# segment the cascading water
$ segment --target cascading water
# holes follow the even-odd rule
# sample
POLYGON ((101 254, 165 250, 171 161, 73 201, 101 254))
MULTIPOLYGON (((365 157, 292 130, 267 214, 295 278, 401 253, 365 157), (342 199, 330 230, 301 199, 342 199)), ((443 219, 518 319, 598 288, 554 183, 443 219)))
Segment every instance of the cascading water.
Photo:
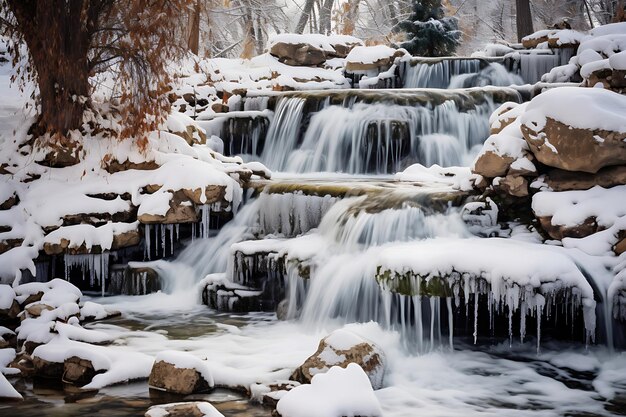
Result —
POLYGON ((473 146, 481 143, 489 135, 488 118, 496 106, 488 99, 466 111, 460 111, 455 101, 449 100, 433 107, 420 105, 414 106, 385 103, 367 103, 347 101, 342 105, 331 105, 325 101, 321 110, 311 115, 301 143, 299 139, 305 101, 297 96, 280 99, 275 117, 270 126, 266 147, 260 159, 272 170, 300 173, 323 172, 343 172, 353 174, 364 174, 368 173, 387 174, 394 173, 415 162, 427 165, 437 164, 447 166, 470 162, 473 157, 470 151, 473 146))
POLYGON ((405 63, 404 70, 404 88, 436 88, 445 89, 490 86, 507 86, 524 84, 522 77, 508 71, 501 63, 495 62, 489 63, 480 59, 464 58, 454 59, 444 59, 436 61, 428 60, 413 65, 409 62, 405 63))

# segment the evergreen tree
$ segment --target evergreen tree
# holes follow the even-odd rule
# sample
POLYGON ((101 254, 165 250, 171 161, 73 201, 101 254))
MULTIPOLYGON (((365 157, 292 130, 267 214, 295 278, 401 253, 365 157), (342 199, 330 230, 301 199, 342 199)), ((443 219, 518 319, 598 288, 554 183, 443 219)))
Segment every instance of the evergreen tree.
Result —
POLYGON ((409 19, 399 23, 398 29, 407 33, 407 40, 399 45, 413 55, 433 57, 452 55, 456 49, 459 43, 460 35, 456 18, 452 17, 445 17, 443 9, 441 4, 441 0, 413 0, 413 11, 409 19))

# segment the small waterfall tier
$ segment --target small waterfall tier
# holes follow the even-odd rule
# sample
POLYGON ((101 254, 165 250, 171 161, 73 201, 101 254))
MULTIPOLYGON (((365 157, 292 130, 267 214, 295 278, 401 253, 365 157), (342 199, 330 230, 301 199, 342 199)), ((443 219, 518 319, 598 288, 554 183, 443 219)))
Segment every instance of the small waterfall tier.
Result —
MULTIPOLYGON (((435 164, 442 166, 468 165, 474 155, 473 148, 482 143, 489 136, 488 117, 501 102, 522 100, 516 90, 502 87, 485 87, 460 90, 342 90, 282 93, 273 95, 266 103, 268 107, 260 112, 273 111, 265 123, 248 117, 235 119, 229 115, 219 118, 227 129, 223 134, 225 149, 242 154, 259 155, 262 162, 274 171, 298 173, 335 172, 354 174, 389 174, 397 172, 416 162, 429 166, 435 164)), ((260 102, 258 96, 246 99, 260 102)))

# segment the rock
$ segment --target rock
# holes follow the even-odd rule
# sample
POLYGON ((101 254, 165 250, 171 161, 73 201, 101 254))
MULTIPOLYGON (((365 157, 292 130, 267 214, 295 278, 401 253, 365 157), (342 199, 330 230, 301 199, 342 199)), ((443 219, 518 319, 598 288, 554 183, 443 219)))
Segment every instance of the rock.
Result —
POLYGON ((517 197, 525 197, 529 195, 528 188, 528 183, 527 179, 521 176, 509 175, 499 181, 498 187, 502 189, 506 193, 512 196, 517 197))
POLYGON ((91 382, 94 376, 105 371, 96 371, 91 361, 76 356, 72 356, 64 361, 63 368, 62 382, 68 383, 79 386, 85 385, 91 382))
MULTIPOLYGON (((379 72, 388 70, 394 62, 397 57, 401 57, 405 55, 405 52, 401 50, 394 50, 391 48, 389 48, 389 54, 386 56, 376 60, 372 62, 360 62, 356 60, 350 60, 349 56, 345 68, 346 72, 358 72, 377 71, 379 72)), ((361 48, 374 48, 372 47, 358 47, 361 48)))
POLYGON ((176 135, 181 137, 191 146, 194 144, 206 144, 206 134, 200 129, 193 125, 187 125, 185 131, 179 132, 170 132, 176 135))
POLYGON ((283 299, 278 305, 276 309, 276 312, 278 320, 288 320, 289 300, 287 299, 283 299))
POLYGON ((213 103, 211 107, 214 112, 217 113, 228 113, 229 109, 229 108, 226 104, 220 103, 213 103))
POLYGON ((533 49, 537 47, 540 43, 548 42, 549 38, 547 33, 545 36, 530 38, 526 37, 522 39, 522 46, 526 49, 533 49))
POLYGON ((58 141, 48 143, 44 145, 46 153, 42 160, 37 161, 38 164, 58 168, 76 165, 80 162, 80 157, 83 152, 82 144, 76 141, 65 138, 58 141))
POLYGON ((167 404, 156 405, 149 408, 144 417, 223 417, 223 415, 213 407, 210 403, 202 401, 195 402, 186 402, 167 404))
POLYGON ((113 160, 108 162, 104 163, 104 168, 108 173, 112 174, 118 172, 129 170, 154 170, 160 167, 155 161, 145 161, 137 163, 128 160, 121 162, 113 160))
POLYGON ((139 230, 131 230, 113 236, 113 240, 111 250, 117 250, 128 247, 135 246, 139 244, 142 238, 139 230))
POLYGON ((196 223, 198 220, 198 214, 192 202, 185 194, 183 190, 179 190, 174 192, 172 197, 169 202, 170 208, 164 216, 157 214, 144 213, 138 216, 139 223, 148 224, 160 223, 165 224, 188 223, 196 223))
POLYGON ((23 309, 29 304, 37 302, 41 300, 45 292, 41 291, 37 291, 37 292, 28 295, 26 299, 21 303, 21 308, 23 309))
POLYGON ((13 195, 9 197, 4 201, 0 204, 0 210, 8 210, 16 205, 19 201, 18 197, 14 194, 13 195))
POLYGON ((383 352, 374 344, 347 330, 339 329, 320 341, 317 351, 293 372, 290 379, 297 381, 303 384, 310 384, 314 374, 324 373, 334 366, 345 368, 349 363, 356 363, 365 371, 374 389, 381 389, 384 373, 383 352))
POLYGON ((36 302, 28 305, 24 310, 26 314, 23 318, 34 318, 38 317, 45 311, 51 311, 55 308, 42 302, 36 302))
POLYGON ((592 174, 581 172, 566 171, 557 169, 550 170, 545 176, 544 182, 554 191, 582 190, 586 190, 598 185, 604 188, 608 188, 626 184, 626 166, 612 166, 600 169, 597 173, 592 174))
POLYGON ((182 352, 177 352, 170 351, 166 352, 162 352, 155 358, 155 362, 151 371, 148 384, 151 388, 184 395, 209 391, 214 385, 212 377, 208 371, 205 362, 189 354, 182 352))
POLYGON ((277 42, 271 46, 269 53, 276 57, 282 63, 292 66, 318 66, 326 61, 326 56, 323 50, 312 45, 302 43, 294 44, 282 42, 277 42))
POLYGON ((206 199, 203 203, 201 200, 202 191, 200 188, 191 190, 185 189, 182 190, 185 196, 193 202, 198 205, 206 204, 210 204, 221 201, 224 199, 226 187, 219 185, 210 185, 205 188, 204 194, 206 199))
POLYGON ((603 130, 595 130, 574 128, 551 118, 547 117, 545 125, 542 129, 533 129, 526 124, 522 124, 521 129, 524 137, 536 159, 548 166, 570 171, 580 171, 590 173, 596 173, 602 168, 613 165, 626 165, 626 132, 615 132, 603 130))
POLYGON ((509 156, 502 156, 490 151, 486 151, 479 156, 475 162, 471 172, 487 178, 493 178, 503 176, 505 176, 511 165, 515 159, 509 156))
POLYGON ((16 319, 21 311, 19 303, 14 299, 8 308, 0 309, 0 322, 7 321, 12 321, 16 319))
POLYGON ((543 229, 550 237, 557 240, 561 240, 565 237, 580 238, 586 237, 599 231, 603 229, 598 225, 595 217, 589 217, 581 224, 575 226, 555 225, 551 222, 553 216, 537 216, 543 229))
POLYGON ((519 106, 519 104, 514 102, 506 102, 499 107, 490 118, 490 134, 497 134, 516 120, 518 116, 517 112, 513 113, 507 118, 507 113, 519 106))
POLYGON ((34 373, 35 376, 48 379, 61 379, 63 375, 64 371, 64 362, 51 362, 41 358, 37 356, 33 356, 32 361, 34 373))
POLYGON ((7 252, 12 249, 16 247, 21 246, 23 242, 23 239, 7 239, 5 240, 0 240, 0 254, 7 252))
POLYGON ((614 245, 613 249, 614 253, 618 256, 626 252, 626 230, 620 230, 617 235, 618 242, 614 245))

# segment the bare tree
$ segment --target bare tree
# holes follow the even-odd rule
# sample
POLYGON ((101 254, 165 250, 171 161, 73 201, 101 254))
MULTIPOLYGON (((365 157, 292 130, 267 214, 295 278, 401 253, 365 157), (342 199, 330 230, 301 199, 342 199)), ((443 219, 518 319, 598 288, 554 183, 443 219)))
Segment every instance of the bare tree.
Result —
MULTIPOLYGON (((181 25, 179 18, 185 16, 189 6, 188 0, 3 0, 0 4, 0 16, 4 31, 18 43, 24 42, 28 49, 28 65, 19 69, 23 77, 35 81, 38 87, 38 101, 40 105, 40 117, 37 123, 39 133, 48 132, 53 136, 63 137, 71 130, 82 129, 85 110, 93 108, 91 100, 93 89, 92 76, 105 72, 114 78, 119 105, 115 108, 123 127, 122 136, 131 136, 156 128, 168 110, 169 104, 165 96, 170 81, 166 67, 168 62, 182 55, 186 49, 183 41, 179 43, 176 33, 181 25)), ((13 48, 15 63, 19 62, 19 48, 13 48)))

